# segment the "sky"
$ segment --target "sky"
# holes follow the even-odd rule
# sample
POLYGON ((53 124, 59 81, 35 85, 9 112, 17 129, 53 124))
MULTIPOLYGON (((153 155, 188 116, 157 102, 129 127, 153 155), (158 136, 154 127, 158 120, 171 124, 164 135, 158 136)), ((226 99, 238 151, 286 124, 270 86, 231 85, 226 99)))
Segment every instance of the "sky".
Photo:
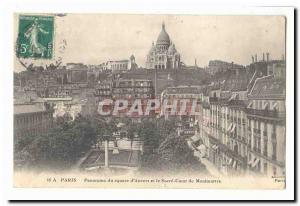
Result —
MULTIPOLYGON (((207 16, 185 15, 144 15, 110 14, 68 14, 63 17, 55 17, 55 56, 53 61, 60 57, 64 64, 70 62, 89 64, 99 64, 106 61, 111 60, 129 59, 132 53, 136 57, 136 61, 139 66, 145 66, 146 56, 151 47, 152 42, 155 42, 161 30, 162 21, 165 23, 166 30, 175 46, 177 50, 181 55, 181 60, 188 65, 194 65, 195 59, 197 59, 197 65, 201 67, 207 66, 209 61, 217 59, 239 64, 248 65, 251 61, 251 55, 258 54, 258 59, 262 59, 263 53, 270 52, 270 59, 280 59, 285 52, 285 18, 282 16, 207 16), (67 42, 65 49, 61 50, 63 39, 67 42)), ((16 61, 16 71, 23 70, 22 66, 16 61)), ((18 23, 17 18, 15 18, 15 27, 16 29, 18 23)), ((15 29, 15 37, 18 30, 15 29)), ((35 61, 37 65, 42 63, 35 61)))

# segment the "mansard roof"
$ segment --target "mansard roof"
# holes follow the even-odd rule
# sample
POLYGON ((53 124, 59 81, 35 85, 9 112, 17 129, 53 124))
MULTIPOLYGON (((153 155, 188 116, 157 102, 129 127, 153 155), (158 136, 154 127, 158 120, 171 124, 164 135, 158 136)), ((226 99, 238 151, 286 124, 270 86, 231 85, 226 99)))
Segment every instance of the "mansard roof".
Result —
POLYGON ((256 79, 256 80, 248 96, 252 99, 284 99, 285 97, 285 83, 284 79, 274 78, 273 74, 269 76, 267 76, 260 78, 256 79))

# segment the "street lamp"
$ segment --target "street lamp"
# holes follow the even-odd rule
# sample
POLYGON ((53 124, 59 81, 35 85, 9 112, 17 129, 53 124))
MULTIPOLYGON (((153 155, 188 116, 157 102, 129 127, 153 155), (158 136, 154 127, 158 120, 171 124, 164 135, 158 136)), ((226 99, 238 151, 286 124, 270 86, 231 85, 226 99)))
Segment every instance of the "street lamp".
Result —
POLYGON ((105 168, 108 168, 109 166, 108 162, 109 156, 108 145, 109 147, 108 143, 110 138, 110 135, 106 134, 104 134, 103 137, 104 141, 105 153, 105 168))

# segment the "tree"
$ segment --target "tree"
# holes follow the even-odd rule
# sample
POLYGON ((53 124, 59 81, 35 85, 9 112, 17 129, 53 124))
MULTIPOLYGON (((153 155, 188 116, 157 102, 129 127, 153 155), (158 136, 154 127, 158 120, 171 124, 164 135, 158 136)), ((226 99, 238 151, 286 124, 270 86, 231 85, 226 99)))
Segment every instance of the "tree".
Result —
POLYGON ((199 162, 197 158, 194 156, 193 151, 189 148, 187 143, 185 139, 180 137, 176 136, 176 134, 171 134, 170 136, 163 141, 160 145, 158 149, 158 156, 160 157, 158 161, 160 166, 162 170, 179 171, 199 171, 206 172, 206 169, 204 165, 199 162))
POLYGON ((59 168, 67 168, 71 165, 75 163, 82 155, 82 153, 87 152, 91 147, 97 140, 97 133, 90 120, 79 115, 73 122, 63 122, 63 125, 57 125, 48 133, 41 136, 37 137, 28 145, 24 148, 31 158, 27 161, 32 165, 43 167, 48 166, 56 166, 59 168))

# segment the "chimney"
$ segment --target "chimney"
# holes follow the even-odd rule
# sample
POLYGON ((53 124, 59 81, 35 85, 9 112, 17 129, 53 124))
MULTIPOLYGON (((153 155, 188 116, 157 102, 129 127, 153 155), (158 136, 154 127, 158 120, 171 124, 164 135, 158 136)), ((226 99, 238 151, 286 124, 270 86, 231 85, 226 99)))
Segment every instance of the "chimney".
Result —
POLYGON ((255 54, 255 62, 257 62, 257 54, 255 54))
POLYGON ((237 66, 234 70, 234 62, 230 63, 232 64, 232 71, 235 71, 235 73, 238 77, 239 73, 239 68, 237 66))
POLYGON ((251 59, 252 57, 252 63, 254 63, 254 56, 252 54, 251 59))
POLYGON ((269 62, 270 58, 269 60, 270 55, 268 51, 266 54, 266 56, 267 60, 265 61, 269 62))
POLYGON ((263 53, 263 61, 265 61, 265 53, 263 53))

